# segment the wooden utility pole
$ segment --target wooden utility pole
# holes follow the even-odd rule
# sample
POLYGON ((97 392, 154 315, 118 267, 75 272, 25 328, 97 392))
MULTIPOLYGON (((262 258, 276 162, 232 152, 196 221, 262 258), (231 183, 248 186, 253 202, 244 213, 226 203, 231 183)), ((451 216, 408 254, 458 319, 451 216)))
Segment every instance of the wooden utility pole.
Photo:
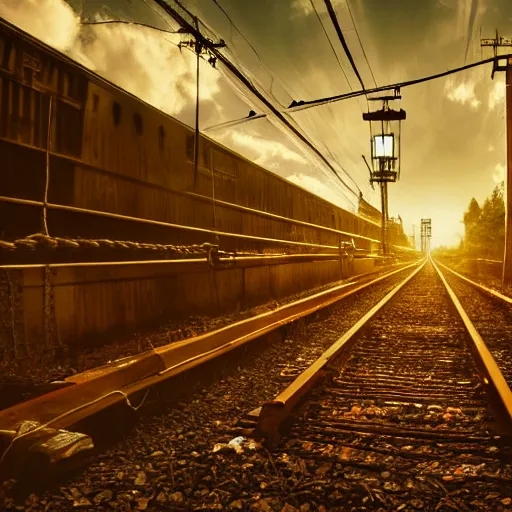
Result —
POLYGON ((496 71, 505 71, 506 81, 506 112, 507 134, 507 172, 505 180, 505 242, 503 259, 502 278, 502 285, 508 285, 512 284, 512 58, 506 58, 500 59, 498 55, 498 48, 508 47, 512 47, 512 38, 498 36, 497 30, 495 39, 481 39, 481 47, 492 47, 496 58, 493 64, 492 78, 494 79, 494 75, 496 71))

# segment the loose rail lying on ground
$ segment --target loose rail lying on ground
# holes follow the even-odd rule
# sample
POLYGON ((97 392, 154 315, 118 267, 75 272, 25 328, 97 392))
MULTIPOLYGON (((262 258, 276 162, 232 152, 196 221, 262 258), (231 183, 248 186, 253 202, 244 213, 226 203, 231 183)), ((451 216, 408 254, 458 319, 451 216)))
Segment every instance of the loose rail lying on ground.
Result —
POLYGON ((260 337, 284 325, 328 306, 359 291, 418 264, 414 262, 377 276, 365 274, 360 278, 286 305, 275 310, 230 325, 218 330, 180 342, 176 342, 133 357, 129 357, 66 379, 67 386, 0 412, 0 433, 7 437, 11 446, 21 437, 16 428, 24 421, 29 420, 40 426, 31 432, 52 428, 66 428, 114 404, 128 400, 128 396, 221 355, 247 342, 260 337))

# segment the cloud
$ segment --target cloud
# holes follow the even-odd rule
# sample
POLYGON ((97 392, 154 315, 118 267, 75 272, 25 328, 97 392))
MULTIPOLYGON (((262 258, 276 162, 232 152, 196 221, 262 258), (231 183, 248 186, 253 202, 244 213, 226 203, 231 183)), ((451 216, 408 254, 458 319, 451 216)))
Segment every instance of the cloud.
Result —
POLYGON ((283 163, 287 166, 291 163, 293 164, 306 165, 308 162, 303 156, 291 150, 281 142, 264 138, 249 134, 234 131, 223 134, 218 137, 219 141, 228 145, 235 146, 237 150, 256 163, 268 169, 279 169, 283 163))
MULTIPOLYGON (((196 87, 196 56, 187 50, 180 51, 175 45, 180 41, 179 36, 165 35, 147 28, 127 25, 99 25, 87 28, 88 37, 83 39, 80 48, 81 54, 86 57, 89 68, 112 81, 133 94, 168 114, 175 115, 181 112, 190 102, 195 103, 196 87)), ((200 101, 212 101, 214 96, 220 92, 219 72, 203 61, 200 61, 200 101)))
POLYGON ((80 31, 79 20, 71 7, 65 2, 61 0, 0 0, 0 16, 44 42, 60 51, 66 52, 74 46, 80 31))
POLYGON ((494 169, 493 177, 493 181, 497 184, 498 184, 504 181, 506 173, 506 166, 500 163, 497 163, 494 169))
POLYGON ((490 93, 489 92, 488 106, 491 111, 500 107, 504 105, 506 92, 506 86, 503 80, 500 80, 495 82, 490 93))
POLYGON ((475 87, 476 83, 472 82, 462 82, 456 85, 454 79, 448 79, 445 84, 445 96, 451 101, 464 105, 468 104, 471 108, 476 109, 480 106, 481 103, 475 95, 475 87))
MULTIPOLYGON (((180 35, 166 34, 138 26, 119 24, 109 24, 80 26, 80 20, 64 0, 0 0, 0 16, 83 64, 83 65, 157 108, 171 115, 176 115, 195 102, 196 88, 196 56, 188 50, 180 51, 176 45, 180 40, 180 35)), ((220 91, 220 73, 202 60, 200 66, 200 101, 213 103, 214 98, 220 91)))

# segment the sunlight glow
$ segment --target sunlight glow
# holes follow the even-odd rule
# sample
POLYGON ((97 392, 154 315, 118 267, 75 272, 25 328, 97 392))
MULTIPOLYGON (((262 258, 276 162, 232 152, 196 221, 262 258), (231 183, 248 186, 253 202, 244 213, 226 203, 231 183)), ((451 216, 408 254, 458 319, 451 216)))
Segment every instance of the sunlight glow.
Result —
POLYGON ((477 98, 475 94, 475 83, 467 82, 463 82, 457 85, 456 86, 453 79, 448 79, 445 84, 445 92, 446 96, 450 101, 462 104, 462 105, 469 104, 474 109, 478 108, 481 103, 477 98))

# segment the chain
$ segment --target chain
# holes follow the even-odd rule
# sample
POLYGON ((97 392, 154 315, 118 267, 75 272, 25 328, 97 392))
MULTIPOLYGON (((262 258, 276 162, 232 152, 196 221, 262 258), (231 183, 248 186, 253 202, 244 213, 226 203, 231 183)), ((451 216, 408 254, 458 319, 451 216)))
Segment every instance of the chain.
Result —
POLYGON ((16 358, 26 357, 30 356, 30 349, 25 337, 23 315, 23 271, 19 269, 13 269, 8 275, 10 291, 11 319, 12 331, 14 346, 14 352, 16 358))
POLYGON ((51 270, 49 265, 45 265, 44 286, 44 329, 45 347, 47 350, 56 348, 55 345, 55 338, 57 340, 59 348, 63 346, 59 336, 56 321, 54 296, 54 292, 51 280, 51 270))
POLYGON ((6 270, 2 270, 0 276, 0 318, 1 322, 0 343, 0 348, 4 355, 3 360, 13 356, 15 351, 14 348, 15 346, 13 328, 13 315, 10 294, 10 287, 8 271, 6 270))
POLYGON ((17 359, 30 355, 30 351, 24 334, 23 315, 23 288, 21 271, 2 269, 0 276, 0 323, 1 327, 0 336, 0 347, 4 355, 4 359, 8 359, 12 358, 17 359))
MULTIPOLYGON (((207 255, 211 249, 218 249, 218 245, 209 243, 186 245, 156 244, 103 239, 93 239, 71 238, 52 237, 41 233, 37 233, 11 242, 0 240, 0 249, 12 251, 21 250, 28 250, 33 251, 37 249, 96 249, 100 248, 142 250, 160 251, 168 253, 175 253, 182 256, 201 255, 207 255)), ((219 254, 228 254, 220 251, 219 254)))

